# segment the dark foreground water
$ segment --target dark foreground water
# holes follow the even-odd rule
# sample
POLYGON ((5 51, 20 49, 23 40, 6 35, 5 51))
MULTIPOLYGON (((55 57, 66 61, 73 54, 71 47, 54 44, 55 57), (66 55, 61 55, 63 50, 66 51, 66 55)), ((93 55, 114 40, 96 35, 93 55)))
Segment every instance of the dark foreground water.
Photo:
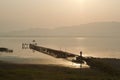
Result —
POLYGON ((74 64, 68 61, 61 59, 57 59, 52 57, 39 52, 33 52, 32 50, 28 49, 22 49, 22 43, 30 43, 33 41, 31 40, 36 40, 36 41, 38 45, 51 48, 65 51, 70 52, 75 54, 79 54, 80 50, 83 51, 83 55, 86 56, 102 57, 113 58, 120 58, 120 38, 118 37, 0 37, 0 47, 5 47, 11 49, 15 50, 14 51, 13 53, 0 53, 0 60, 9 61, 9 62, 22 63, 39 64, 47 64, 62 65, 72 67, 79 67, 79 65, 78 64, 74 64))

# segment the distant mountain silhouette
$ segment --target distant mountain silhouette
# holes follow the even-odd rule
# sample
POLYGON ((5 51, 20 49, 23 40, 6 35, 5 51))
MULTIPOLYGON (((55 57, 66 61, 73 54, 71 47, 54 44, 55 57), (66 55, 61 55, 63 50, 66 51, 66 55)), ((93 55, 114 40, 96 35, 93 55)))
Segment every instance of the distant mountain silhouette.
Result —
POLYGON ((120 36, 120 22, 97 22, 95 23, 81 24, 82 25, 76 26, 62 27, 53 29, 37 28, 25 30, 23 31, 16 31, 7 33, 4 35, 15 36, 120 36))

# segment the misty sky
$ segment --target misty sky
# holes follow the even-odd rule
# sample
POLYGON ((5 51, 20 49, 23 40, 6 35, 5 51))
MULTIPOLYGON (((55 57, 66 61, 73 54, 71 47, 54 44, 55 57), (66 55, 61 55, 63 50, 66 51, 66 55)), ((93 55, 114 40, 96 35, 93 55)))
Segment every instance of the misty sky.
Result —
POLYGON ((40 27, 52 28, 64 26, 68 26, 79 25, 84 23, 109 21, 120 21, 120 0, 0 0, 0 27, 3 32, 6 28, 8 30, 13 29, 11 30, 26 28, 42 28, 40 27))

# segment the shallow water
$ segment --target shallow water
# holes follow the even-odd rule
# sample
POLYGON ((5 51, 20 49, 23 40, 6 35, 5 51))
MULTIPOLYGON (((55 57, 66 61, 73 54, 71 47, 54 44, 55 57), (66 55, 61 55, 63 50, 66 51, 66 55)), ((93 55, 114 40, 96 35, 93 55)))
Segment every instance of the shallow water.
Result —
MULTIPOLYGON (((5 47, 11 49, 15 50, 14 51, 13 53, 0 53, 0 60, 2 60, 17 63, 22 63, 39 64, 47 64, 62 65, 72 67, 79 67, 79 65, 78 64, 74 64, 71 62, 61 59, 57 59, 52 57, 39 52, 33 52, 32 50, 28 49, 22 49, 22 43, 30 43, 33 41, 31 40, 36 40, 37 44, 41 46, 47 47, 59 50, 61 50, 69 52, 76 54, 79 54, 80 51, 83 51, 83 55, 86 56, 104 57, 116 58, 120 58, 120 38, 116 37, 0 37, 0 47, 5 47)), ((82 65, 85 66, 87 65, 82 65)))

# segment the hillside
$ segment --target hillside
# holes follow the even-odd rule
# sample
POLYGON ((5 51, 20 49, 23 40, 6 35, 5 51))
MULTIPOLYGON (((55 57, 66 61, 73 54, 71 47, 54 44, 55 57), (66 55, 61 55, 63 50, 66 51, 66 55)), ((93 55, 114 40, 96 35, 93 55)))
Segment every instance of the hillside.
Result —
POLYGON ((62 27, 52 29, 40 28, 36 28, 24 30, 11 31, 4 34, 4 35, 11 36, 120 36, 119 33, 120 35, 120 22, 95 22, 97 23, 82 24, 78 26, 74 26, 62 27))

